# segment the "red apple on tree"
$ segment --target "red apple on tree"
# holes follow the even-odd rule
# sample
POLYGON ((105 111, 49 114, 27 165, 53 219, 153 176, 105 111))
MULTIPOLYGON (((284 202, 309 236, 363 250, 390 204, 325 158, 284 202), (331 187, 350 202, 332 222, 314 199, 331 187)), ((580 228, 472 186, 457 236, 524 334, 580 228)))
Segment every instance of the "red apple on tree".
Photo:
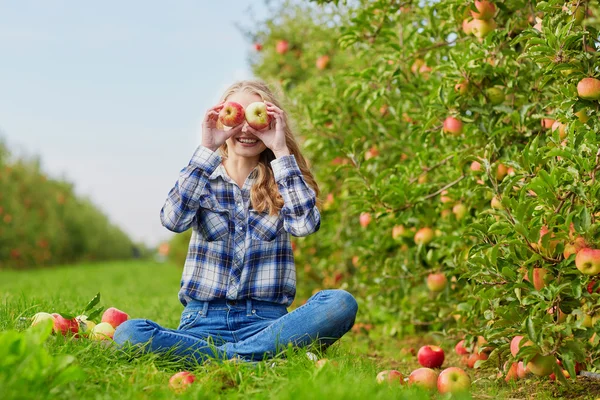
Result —
POLYGON ((551 278, 551 276, 545 268, 533 268, 533 285, 536 290, 541 290, 551 278))
POLYGON ((442 371, 438 377, 437 386, 439 393, 456 393, 465 392, 469 390, 471 385, 471 381, 468 375, 465 371, 460 368, 456 367, 451 367, 442 371))
POLYGON ((435 390, 437 387, 438 373, 432 369, 423 367, 412 371, 408 378, 409 385, 413 385, 421 387, 427 390, 435 390))
POLYGON ((360 225, 364 228, 365 228, 370 224, 372 219, 371 214, 367 212, 363 212, 362 214, 361 212, 359 219, 360 225))
POLYGON ((327 55, 323 55, 319 57, 318 57, 316 61, 316 65, 317 69, 322 70, 326 69, 329 64, 330 60, 330 57, 327 55))
POLYGON ((261 51, 263 49, 263 45, 260 43, 256 43, 255 42, 254 47, 256 51, 261 51))
POLYGON ((461 82, 456 84, 454 88, 456 92, 460 95, 465 95, 468 93, 469 85, 468 81, 461 81, 461 82))
POLYGON ((289 47, 289 43, 285 40, 279 40, 276 44, 276 52, 280 54, 284 54, 288 51, 289 47))
POLYGON ((577 88, 578 96, 583 99, 590 100, 600 100, 600 80, 591 77, 587 77, 579 81, 577 88))
POLYGON ((263 102, 253 102, 246 107, 245 114, 245 118, 248 123, 248 125, 257 130, 261 130, 268 127, 271 121, 271 117, 267 113, 266 104, 263 102))
POLYGON ((188 389, 191 384, 195 381, 195 376, 191 373, 187 371, 182 371, 173 375, 169 380, 169 388, 175 392, 180 393, 188 389))
POLYGON ((583 248, 577 253, 575 261, 577 269, 582 273, 586 275, 597 275, 600 271, 600 250, 596 249, 587 248, 583 248))
POLYGON ((491 2, 485 0, 481 1, 475 0, 474 5, 477 11, 474 11, 472 8, 470 11, 473 18, 481 20, 488 20, 494 17, 496 10, 496 6, 491 2))
POLYGON ((475 172, 476 172, 480 171, 482 167, 481 165, 482 164, 477 161, 473 161, 470 166, 470 169, 475 172))
POLYGON ((424 367, 431 368, 438 368, 443 364, 445 356, 443 349, 438 346, 431 345, 427 345, 420 348, 417 354, 418 361, 420 365, 424 367))
POLYGON ((428 275, 427 280, 427 286, 430 291, 435 292, 439 292, 443 291, 447 284, 447 280, 446 276, 442 273, 432 273, 428 275))
POLYGON ((101 322, 106 322, 113 326, 115 329, 122 323, 128 320, 129 318, 128 314, 116 308, 112 307, 105 310, 102 316, 101 322))
POLYGON ((463 122, 458 119, 454 117, 450 116, 444 120, 443 127, 443 129, 444 133, 448 133, 453 135, 457 135, 463 132, 463 122))
POLYGON ((425 227, 426 228, 422 228, 417 231, 414 237, 414 242, 418 245, 425 245, 429 243, 433 240, 434 236, 434 232, 431 228, 425 227))
POLYGON ((245 117, 244 109, 242 105, 236 102, 229 101, 224 103, 223 107, 219 113, 219 119, 221 123, 225 126, 229 127, 233 127, 238 125, 244 121, 245 117))

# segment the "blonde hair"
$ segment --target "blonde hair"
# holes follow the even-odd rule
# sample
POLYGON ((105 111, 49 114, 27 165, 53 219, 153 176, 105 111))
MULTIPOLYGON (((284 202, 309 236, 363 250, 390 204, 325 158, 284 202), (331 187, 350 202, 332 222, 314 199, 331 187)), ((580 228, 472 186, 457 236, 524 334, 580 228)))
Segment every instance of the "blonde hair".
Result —
MULTIPOLYGON (((256 180, 251 189, 250 197, 252 206, 256 211, 261 212, 267 211, 270 214, 277 215, 284 205, 283 199, 279 192, 270 163, 270 162, 276 158, 273 152, 268 148, 260 154, 258 169, 258 174, 256 180)), ((239 92, 244 92, 257 95, 264 101, 270 102, 279 108, 283 109, 273 93, 265 82, 258 80, 243 80, 233 83, 223 94, 220 101, 226 101, 232 94, 239 92)), ((296 140, 288 122, 287 112, 283 111, 283 118, 285 125, 284 129, 287 146, 290 152, 294 156, 300 170, 305 181, 314 191, 318 200, 319 198, 319 189, 316 181, 310 170, 307 162, 300 150, 299 144, 296 140)), ((227 145, 226 143, 221 146, 220 151, 223 159, 227 159, 227 145)))

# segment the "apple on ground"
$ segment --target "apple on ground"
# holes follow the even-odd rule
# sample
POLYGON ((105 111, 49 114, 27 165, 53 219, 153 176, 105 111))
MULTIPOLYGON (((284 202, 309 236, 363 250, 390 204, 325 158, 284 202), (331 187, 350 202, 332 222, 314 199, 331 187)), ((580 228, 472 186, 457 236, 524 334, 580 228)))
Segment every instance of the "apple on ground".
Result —
POLYGON ((335 367, 339 366, 338 362, 333 360, 328 360, 330 359, 322 358, 324 359, 319 359, 315 364, 318 369, 320 369, 326 366, 326 365, 330 365, 335 367))
POLYGON ((110 307, 102 314, 101 322, 105 322, 110 324, 115 329, 122 323, 128 320, 129 318, 128 314, 114 307, 110 307))
POLYGON ((600 80, 591 77, 587 77, 579 81, 577 88, 578 96, 583 99, 590 100, 600 100, 600 80))
POLYGON ((468 355, 469 353, 468 349, 464 346, 464 339, 463 339, 456 344, 455 348, 455 352, 459 355, 468 355))
POLYGON ((31 326, 35 326, 46 320, 52 320, 53 322, 53 327, 54 325, 54 321, 55 319, 53 315, 48 313, 42 312, 40 312, 35 314, 32 318, 31 326))
POLYGON ((107 322, 102 322, 93 327, 89 335, 90 339, 97 341, 108 340, 112 340, 115 332, 115 328, 111 324, 107 322))
POLYGON ((380 372, 379 372, 376 377, 376 382, 381 384, 385 382, 390 383, 395 383, 404 384, 404 378, 401 372, 400 372, 396 370, 385 370, 380 372))
POLYGON ((513 381, 518 379, 518 363, 510 363, 510 365, 507 361, 504 365, 505 376, 505 380, 506 382, 513 381))
POLYGON ((173 375, 169 380, 169 388, 174 391, 179 393, 185 391, 195 380, 195 376, 191 373, 187 371, 182 371, 173 375))
POLYGON ((527 367, 526 367, 522 361, 519 361, 517 364, 517 375, 519 379, 523 379, 527 377, 531 373, 527 367))
POLYGON ((414 242, 418 245, 425 245, 429 243, 433 240, 434 236, 434 232, 431 228, 427 227, 423 228, 422 228, 417 231, 414 237, 414 242))
POLYGON ((420 348, 417 354, 418 361, 421 366, 429 368, 439 368, 443 364, 445 356, 443 349, 441 347, 432 345, 427 345, 420 348))
POLYGON ((421 387, 427 390, 435 390, 437 387, 438 373, 432 369, 423 367, 412 371, 408 378, 409 385, 413 385, 421 387))
POLYGON ((471 385, 471 381, 469 376, 463 369, 456 367, 451 367, 442 371, 438 377, 437 386, 439 393, 456 393, 465 392, 469 390, 471 385))
POLYGON ((432 273, 428 275, 426 284, 429 290, 433 292, 439 292, 443 291, 447 284, 447 280, 446 276, 442 273, 432 273))
POLYGON ((230 127, 234 127, 242 123, 245 118, 245 114, 243 106, 236 102, 228 101, 223 104, 223 106, 219 114, 219 119, 221 123, 225 126, 230 127))
POLYGON ((536 376, 547 376, 551 374, 553 370, 553 366, 556 362, 556 358, 554 356, 550 355, 545 356, 541 354, 538 354, 531 358, 527 364, 527 368, 536 376))
POLYGON ((444 133, 447 133, 455 135, 462 133, 463 129, 463 122, 458 119, 454 117, 450 116, 444 120, 443 127, 443 129, 444 133))
POLYGON ((364 212, 360 214, 359 221, 360 225, 364 228, 365 228, 370 224, 372 219, 371 214, 367 212, 364 212))
POLYGON ((276 52, 280 54, 284 54, 288 51, 289 47, 289 43, 285 40, 279 40, 276 44, 276 52))
POLYGON ((85 335, 89 335, 91 331, 96 325, 96 323, 88 319, 86 315, 81 315, 76 317, 77 322, 78 321, 80 329, 80 332, 85 335))
POLYGON ((253 102, 246 107, 245 112, 245 118, 249 126, 257 130, 261 130, 269 126, 271 119, 267 112, 266 104, 263 102, 253 102))
POLYGON ((70 333, 77 334, 79 330, 79 326, 78 322, 75 318, 71 319, 64 319, 61 315, 57 313, 50 314, 54 317, 54 332, 63 334, 61 335, 66 335, 70 333))
POLYGON ((582 273, 586 275, 597 275, 600 271, 600 249, 583 248, 577 252, 575 261, 577 269, 582 273))
POLYGON ((467 366, 470 368, 475 368, 476 364, 476 362, 481 360, 484 361, 488 359, 489 357, 488 353, 480 350, 476 351, 467 357, 467 366))

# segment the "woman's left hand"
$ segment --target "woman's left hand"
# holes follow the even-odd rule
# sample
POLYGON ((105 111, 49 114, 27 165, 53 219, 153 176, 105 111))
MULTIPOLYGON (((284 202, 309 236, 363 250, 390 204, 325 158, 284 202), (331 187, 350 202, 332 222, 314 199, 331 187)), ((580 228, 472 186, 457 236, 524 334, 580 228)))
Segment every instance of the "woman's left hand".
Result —
POLYGON ((265 101, 267 112, 272 121, 269 127, 265 130, 257 130, 249 126, 247 127, 248 131, 255 135, 264 143, 267 148, 271 149, 277 158, 290 154, 287 146, 285 134, 285 123, 283 115, 283 111, 272 103, 265 101))

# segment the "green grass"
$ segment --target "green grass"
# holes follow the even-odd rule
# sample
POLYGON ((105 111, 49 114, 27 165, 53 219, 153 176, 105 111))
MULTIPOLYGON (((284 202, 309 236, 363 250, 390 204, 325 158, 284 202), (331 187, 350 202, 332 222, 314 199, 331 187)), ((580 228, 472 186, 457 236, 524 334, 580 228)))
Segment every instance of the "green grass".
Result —
MULTIPOLYGON (((197 382, 182 394, 174 394, 168 387, 168 378, 185 367, 174 362, 152 355, 134 356, 83 338, 48 337, 45 346, 52 357, 72 356, 82 372, 77 380, 54 387, 50 392, 47 379, 36 384, 21 378, 22 370, 5 370, 0 359, 0 398, 46 399, 50 398, 103 399, 187 398, 268 399, 430 399, 430 394, 411 388, 376 384, 374 377, 383 369, 398 369, 406 375, 419 366, 411 350, 434 339, 425 337, 399 339, 385 336, 377 328, 367 334, 350 333, 320 356, 338 362, 319 369, 305 357, 305 352, 290 349, 285 356, 272 361, 252 365, 229 362, 208 362, 191 369, 197 377, 197 382)), ((149 318, 166 327, 176 328, 183 307, 176 298, 181 271, 177 266, 147 262, 124 262, 119 263, 82 265, 31 271, 0 271, 0 331, 25 331, 29 324, 25 319, 40 311, 78 313, 97 292, 101 293, 101 306, 118 308, 128 312, 131 318, 149 318)), ((567 387, 536 378, 510 385, 495 381, 495 370, 469 371, 474 382, 471 397, 485 399, 518 398, 550 399, 555 398, 585 399, 597 397, 600 390, 594 384, 577 382, 567 387)), ((460 365, 452 350, 454 341, 441 342, 448 357, 445 366, 460 365)))

